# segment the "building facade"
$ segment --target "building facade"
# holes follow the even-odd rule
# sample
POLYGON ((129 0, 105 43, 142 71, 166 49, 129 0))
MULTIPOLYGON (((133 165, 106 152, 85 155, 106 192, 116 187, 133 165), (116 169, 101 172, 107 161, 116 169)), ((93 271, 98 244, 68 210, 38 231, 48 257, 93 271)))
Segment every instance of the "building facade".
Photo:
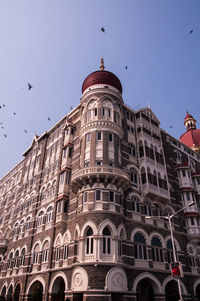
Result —
POLYGON ((176 280, 171 277, 170 263, 174 261, 169 223, 163 216, 174 213, 193 201, 194 205, 178 213, 172 220, 172 225, 178 259, 182 263, 184 278, 180 280, 184 300, 200 300, 200 225, 199 210, 200 188, 200 157, 197 151, 177 140, 159 127, 159 120, 149 107, 135 111, 123 103, 122 87, 118 78, 112 73, 104 70, 103 59, 99 70, 90 74, 83 83, 80 104, 64 117, 52 128, 41 136, 35 136, 29 149, 24 152, 24 159, 0 180, 0 300, 46 300, 91 301, 95 300, 116 301, 120 300, 147 301, 175 301, 179 300, 176 280))

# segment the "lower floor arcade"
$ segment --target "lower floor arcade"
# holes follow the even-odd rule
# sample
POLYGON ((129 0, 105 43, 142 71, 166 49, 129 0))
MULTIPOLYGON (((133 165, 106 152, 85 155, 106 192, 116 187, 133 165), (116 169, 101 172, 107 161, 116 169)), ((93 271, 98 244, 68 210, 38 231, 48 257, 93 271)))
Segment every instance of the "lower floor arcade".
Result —
MULTIPOLYGON (((76 268, 72 274, 71 285, 69 286, 69 280, 64 272, 58 272, 52 275, 52 280, 49 276, 48 282, 44 275, 34 275, 27 283, 27 288, 24 287, 24 282, 18 278, 16 282, 7 279, 0 288, 0 301, 179 301, 179 295, 177 281, 170 276, 164 279, 162 283, 153 274, 146 272, 140 274, 135 278, 131 289, 128 289, 128 280, 124 269, 115 267, 110 269, 106 276, 104 289, 95 289, 90 287, 88 279, 88 274, 84 268, 76 268)), ((197 279, 189 290, 181 280, 181 289, 184 300, 191 301, 200 301, 200 279, 197 279)))

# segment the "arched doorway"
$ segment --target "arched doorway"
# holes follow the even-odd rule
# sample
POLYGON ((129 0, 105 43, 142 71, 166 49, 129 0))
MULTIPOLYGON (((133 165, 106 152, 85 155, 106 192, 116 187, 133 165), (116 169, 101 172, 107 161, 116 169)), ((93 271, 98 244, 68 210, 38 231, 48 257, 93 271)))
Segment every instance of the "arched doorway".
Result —
POLYGON ((173 281, 168 282, 165 288, 165 291, 166 301, 178 301, 179 299, 178 285, 176 281, 172 280, 173 281))
POLYGON ((195 291, 197 301, 200 301, 200 284, 198 284, 195 291))
POLYGON ((20 289, 20 285, 18 284, 15 289, 14 294, 14 301, 19 301, 20 289))
POLYGON ((154 297, 154 293, 153 288, 150 282, 146 279, 143 279, 138 283, 137 288, 137 301, 155 301, 154 297))
POLYGON ((43 291, 43 287, 40 281, 38 281, 38 280, 34 282, 31 286, 29 290, 28 296, 29 294, 29 299, 27 300, 32 301, 42 301, 43 291))
POLYGON ((12 301, 13 290, 13 286, 11 284, 10 286, 7 293, 7 301, 12 301))
POLYGON ((3 301, 5 301, 6 291, 6 286, 4 286, 1 292, 0 300, 3 301))
POLYGON ((50 300, 55 301, 64 301, 65 299, 65 283, 62 277, 57 277, 54 282, 53 284, 52 291, 52 299, 50 300))

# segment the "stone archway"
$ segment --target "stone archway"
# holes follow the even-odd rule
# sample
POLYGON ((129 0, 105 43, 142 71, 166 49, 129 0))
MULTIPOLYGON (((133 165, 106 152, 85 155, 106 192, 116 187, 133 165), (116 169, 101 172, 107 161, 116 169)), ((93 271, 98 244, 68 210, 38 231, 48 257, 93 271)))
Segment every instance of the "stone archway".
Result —
POLYGON ((29 289, 28 296, 28 301, 42 301, 43 293, 43 286, 41 282, 37 280, 34 282, 33 282, 29 289))
POLYGON ((195 296, 197 301, 200 301, 200 283, 199 283, 196 288, 195 291, 195 296))
POLYGON ((12 301, 13 289, 13 285, 11 284, 9 288, 7 293, 7 297, 6 300, 8 301, 12 301))
POLYGON ((138 284, 137 285, 136 292, 137 290, 137 301, 155 301, 154 295, 154 291, 153 287, 148 278, 147 278, 140 280, 138 284))
POLYGON ((173 280, 169 281, 166 285, 165 290, 166 301, 178 301, 179 299, 179 295, 177 281, 173 280))
POLYGON ((59 276, 59 277, 56 278, 53 284, 52 289, 52 299, 50 300, 55 301, 64 301, 65 299, 65 283, 63 278, 59 276))
POLYGON ((1 301, 5 301, 6 299, 5 300, 6 292, 6 287, 4 284, 4 287, 2 289, 0 299, 1 301))
POLYGON ((20 286, 18 283, 17 285, 14 292, 14 301, 19 301, 20 290, 20 286))

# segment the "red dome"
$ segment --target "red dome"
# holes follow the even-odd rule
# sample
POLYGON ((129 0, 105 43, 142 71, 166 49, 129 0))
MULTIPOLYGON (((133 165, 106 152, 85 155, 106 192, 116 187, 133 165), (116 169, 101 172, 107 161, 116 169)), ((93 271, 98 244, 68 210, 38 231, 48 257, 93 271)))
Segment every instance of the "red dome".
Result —
POLYGON ((193 116, 191 115, 187 112, 187 113, 184 120, 191 118, 193 119, 193 116))
POLYGON ((109 85, 115 87, 121 94, 122 92, 122 88, 120 80, 112 73, 108 71, 102 70, 98 70, 100 71, 96 71, 88 75, 84 81, 82 87, 82 94, 88 88, 94 85, 101 84, 109 85))
POLYGON ((189 147, 190 147, 190 148, 194 146, 199 147, 200 147, 200 129, 191 129, 189 130, 183 134, 181 136, 179 140, 184 144, 189 147))

